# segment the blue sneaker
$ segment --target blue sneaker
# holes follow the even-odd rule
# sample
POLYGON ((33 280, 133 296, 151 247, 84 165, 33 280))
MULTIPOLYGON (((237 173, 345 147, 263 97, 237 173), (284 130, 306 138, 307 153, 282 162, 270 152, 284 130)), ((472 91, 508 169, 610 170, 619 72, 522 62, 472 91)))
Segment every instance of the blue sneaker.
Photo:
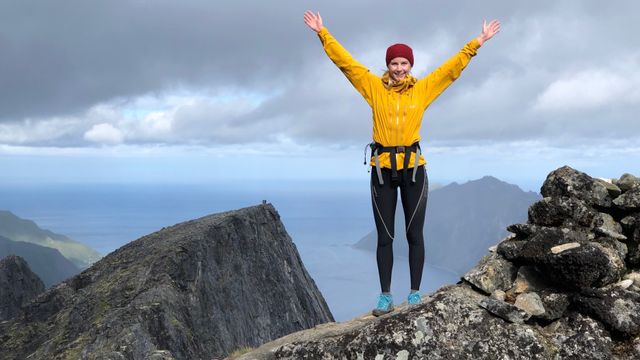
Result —
POLYGON ((393 302, 391 294, 384 294, 384 293, 379 295, 378 302, 376 308, 372 311, 372 315, 376 316, 380 316, 391 312, 394 308, 393 302))
POLYGON ((421 296, 419 292, 417 291, 413 292, 412 290, 408 296, 407 300, 409 305, 416 305, 421 303, 421 296))

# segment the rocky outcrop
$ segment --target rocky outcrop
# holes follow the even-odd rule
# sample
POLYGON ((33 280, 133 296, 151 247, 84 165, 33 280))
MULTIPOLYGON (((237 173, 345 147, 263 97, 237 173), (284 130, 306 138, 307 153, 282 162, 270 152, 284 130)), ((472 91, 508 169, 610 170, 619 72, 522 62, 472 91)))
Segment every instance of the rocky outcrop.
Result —
POLYGON ((264 345, 238 358, 240 359, 417 359, 640 359, 640 302, 639 239, 640 219, 639 196, 640 180, 627 174, 620 179, 609 182, 593 178, 569 167, 562 167, 550 173, 542 187, 543 198, 529 208, 529 221, 525 224, 514 224, 507 228, 513 234, 502 241, 472 269, 466 273, 460 283, 442 288, 418 305, 413 307, 401 306, 399 310, 379 318, 366 316, 339 324, 330 324, 297 333, 264 345))
POLYGON ((42 294, 26 306, 22 317, 0 324, 0 347, 3 359, 87 359, 208 359, 221 357, 242 346, 255 346, 293 332, 333 320, 329 309, 303 264, 275 209, 269 203, 259 206, 213 215, 175 225, 130 243, 110 254, 85 271, 42 294))
POLYGON ((0 260, 0 321, 7 320, 17 316, 21 313, 21 307, 27 302, 34 298, 39 294, 44 291, 44 285, 37 275, 32 272, 25 260, 18 256, 9 256, 0 260))

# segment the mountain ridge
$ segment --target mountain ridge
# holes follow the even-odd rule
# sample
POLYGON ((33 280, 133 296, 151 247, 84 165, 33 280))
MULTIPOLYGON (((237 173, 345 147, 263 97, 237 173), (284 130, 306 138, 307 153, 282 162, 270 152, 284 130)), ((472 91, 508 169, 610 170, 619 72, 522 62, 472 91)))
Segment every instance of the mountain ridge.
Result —
POLYGON ((0 324, 0 346, 6 359, 22 359, 28 356, 33 359, 94 358, 140 359, 153 357, 182 359, 221 356, 241 346, 255 346, 291 332, 333 320, 325 301, 304 266, 275 209, 269 203, 212 215, 170 226, 129 243, 106 256, 81 273, 46 291, 24 307, 24 316, 0 324))

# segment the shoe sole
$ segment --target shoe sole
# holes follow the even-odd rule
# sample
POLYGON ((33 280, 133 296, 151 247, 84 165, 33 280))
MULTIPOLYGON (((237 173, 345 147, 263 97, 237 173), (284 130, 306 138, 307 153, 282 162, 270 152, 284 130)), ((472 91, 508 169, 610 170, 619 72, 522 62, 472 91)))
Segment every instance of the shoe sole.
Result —
POLYGON ((375 309, 372 311, 372 315, 378 317, 389 313, 393 311, 394 309, 393 307, 388 310, 383 310, 375 309))

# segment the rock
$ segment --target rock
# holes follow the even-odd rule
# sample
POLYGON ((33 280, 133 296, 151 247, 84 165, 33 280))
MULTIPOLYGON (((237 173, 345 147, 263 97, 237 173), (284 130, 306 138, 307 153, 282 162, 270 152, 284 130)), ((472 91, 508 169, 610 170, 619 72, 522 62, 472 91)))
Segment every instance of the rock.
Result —
POLYGON ((633 285, 634 283, 634 281, 630 279, 625 279, 613 285, 615 286, 623 289, 627 289, 633 285))
POLYGON ((514 240, 526 239, 541 228, 537 226, 532 224, 512 224, 507 227, 508 231, 513 233, 517 238, 513 238, 505 239, 505 241, 514 240))
POLYGON ((569 197, 581 200, 590 206, 596 206, 602 208, 607 208, 611 207, 612 198, 607 188, 602 182, 595 179, 582 172, 576 170, 568 166, 564 166, 555 170, 548 175, 541 189, 541 193, 543 197, 569 197))
POLYGON ((630 234, 638 227, 637 224, 640 224, 640 214, 636 214, 634 215, 630 215, 623 218, 620 222, 621 225, 624 231, 630 234))
POLYGON ((12 319, 22 313, 21 309, 24 304, 31 300, 44 291, 44 284, 35 273, 33 273, 24 259, 18 256, 11 255, 4 258, 0 259, 0 321, 12 319))
POLYGON ((613 331, 624 336, 635 336, 640 334, 640 294, 617 287, 613 287, 605 290, 593 290, 576 295, 573 300, 573 303, 579 311, 588 315, 592 316, 603 323, 607 327, 613 331))
POLYGON ((613 203, 617 207, 625 211, 640 211, 640 187, 634 187, 634 188, 624 193, 615 199, 613 203))
POLYGON ((606 329, 601 324, 594 320, 580 314, 574 313, 567 317, 561 319, 546 327, 544 331, 549 333, 552 340, 559 350, 555 356, 549 358, 562 359, 569 359, 592 360, 614 359, 612 352, 612 340, 606 329))
POLYGON ((548 290, 544 290, 540 292, 540 297, 545 310, 543 314, 537 316, 537 317, 548 321, 552 321, 561 318, 566 312, 570 305, 570 299, 568 295, 563 293, 556 293, 548 290))
POLYGON ((405 356, 410 359, 552 359, 552 350, 546 347, 548 341, 535 326, 513 324, 493 315, 477 305, 480 300, 486 298, 465 285, 445 287, 434 294, 430 302, 392 313, 392 316, 377 318, 373 320, 355 319, 349 323, 329 324, 326 328, 302 331, 275 342, 266 344, 252 352, 243 355, 237 360, 258 360, 277 359, 282 360, 315 359, 334 360, 343 359, 396 359, 400 356, 405 356))
POLYGON ((512 293, 514 297, 521 293, 534 292, 542 290, 547 288, 551 286, 546 280, 543 275, 538 272, 534 267, 530 266, 521 266, 518 270, 517 275, 512 288, 507 292, 512 293))
POLYGON ((80 274, 41 294, 26 307, 24 317, 0 324, 0 345, 4 358, 75 359, 81 354, 91 354, 91 358, 118 359, 168 358, 185 359, 207 359, 222 357, 242 346, 256 346, 295 331, 313 327, 333 320, 325 301, 303 265, 296 249, 273 206, 268 204, 212 215, 175 225, 133 241, 110 254, 80 274))
POLYGON ((620 259, 625 259, 628 253, 628 247, 625 242, 614 238, 604 236, 602 237, 598 237, 593 240, 593 242, 598 243, 609 249, 614 250, 617 254, 620 259))
POLYGON ((526 241, 506 241, 498 246, 498 254, 502 255, 507 259, 522 265, 534 265, 547 278, 554 282, 559 286, 576 289, 593 286, 600 287, 613 283, 619 279, 626 269, 624 261, 616 250, 605 245, 590 241, 585 233, 569 229, 549 228, 542 228, 526 241), (582 245, 556 254, 553 253, 552 248, 569 243, 578 243, 582 245))
POLYGON ((567 197, 546 197, 530 206, 528 211, 529 223, 542 226, 582 226, 586 227, 590 226, 597 213, 587 206, 585 202, 579 199, 567 197))
POLYGON ((628 280, 632 280, 633 282, 636 286, 640 286, 640 273, 638 272, 631 272, 624 275, 623 279, 628 280))
POLYGON ((477 266, 472 269, 463 276, 463 279, 485 292, 486 294, 490 294, 496 290, 506 290, 511 287, 516 275, 517 269, 513 264, 500 256, 496 254, 491 254, 482 258, 477 266))
POLYGON ((534 292, 524 293, 517 296, 514 306, 518 308, 533 316, 537 316, 541 315, 545 313, 545 309, 542 301, 539 295, 534 292))
POLYGON ((609 194, 612 198, 614 198, 618 196, 622 193, 622 191, 616 184, 615 185, 611 179, 601 179, 597 178, 594 180, 602 184, 607 190, 609 194))
POLYGON ((581 244, 576 242, 571 242, 573 243, 568 243, 555 246, 551 248, 551 252, 554 254, 558 254, 560 253, 568 250, 577 248, 581 246, 581 244))
POLYGON ((490 298, 486 298, 480 301, 479 306, 485 309, 491 313, 507 321, 518 324, 522 324, 529 319, 532 315, 525 311, 507 302, 494 299, 490 298))
POLYGON ((627 173, 626 173, 622 175, 620 179, 615 182, 615 186, 616 185, 620 188, 622 192, 626 192, 634 188, 636 188, 640 187, 640 178, 639 178, 627 173))
POLYGON ((506 259, 510 261, 516 261, 521 258, 521 254, 525 245, 528 241, 520 240, 512 240, 503 242, 498 245, 496 253, 502 256, 506 259))
POLYGON ((599 213, 594 217, 592 226, 597 234, 614 238, 614 239, 623 241, 628 239, 624 234, 622 234, 623 230, 622 225, 615 221, 611 215, 604 213, 599 213))
POLYGON ((505 291, 499 290, 495 290, 491 295, 490 297, 493 299, 501 301, 505 301, 506 294, 505 291))

